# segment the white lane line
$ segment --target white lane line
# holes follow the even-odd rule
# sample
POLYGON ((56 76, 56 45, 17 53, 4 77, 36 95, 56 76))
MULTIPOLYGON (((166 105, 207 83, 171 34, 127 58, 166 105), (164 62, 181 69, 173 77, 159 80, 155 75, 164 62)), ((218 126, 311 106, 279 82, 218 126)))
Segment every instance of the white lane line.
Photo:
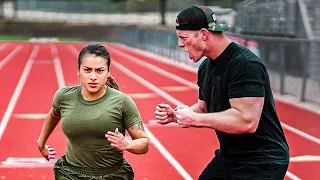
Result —
POLYGON ((17 46, 13 51, 12 50, 10 54, 5 57, 1 62, 0 60, 0 72, 1 70, 13 57, 14 56, 18 53, 17 52, 21 50, 22 49, 22 45, 17 46))
POLYGON ((141 84, 157 94, 176 105, 183 104, 183 103, 178 100, 174 98, 170 95, 165 92, 149 82, 144 79, 131 71, 122 65, 117 62, 113 60, 113 62, 112 63, 120 70, 126 74, 130 77, 134 79, 141 84))
MULTIPOLYGON (((142 84, 153 91, 169 101, 170 102, 176 105, 182 104, 182 103, 175 99, 173 97, 154 86, 150 83, 138 76, 132 72, 128 69, 121 65, 120 64, 120 68, 122 68, 125 73, 129 74, 129 76, 135 79, 142 84), (159 92, 161 93, 158 93, 159 92), (177 103, 178 102, 180 103, 177 103)), ((292 130, 296 128, 294 128, 288 125, 284 124, 283 128, 289 128, 288 130, 298 134, 299 135, 306 138, 306 137, 310 137, 307 139, 317 143, 317 141, 313 141, 318 138, 313 137, 310 135, 306 136, 306 132, 304 136, 302 136, 303 131, 297 132, 300 130, 294 131, 292 130), (310 138, 311 137, 313 138, 310 138)), ((174 76, 172 75, 174 74, 164 71, 160 73, 162 74, 160 75, 165 75, 165 76, 174 80, 176 79, 174 78, 170 78, 174 76)), ((186 81, 179 81, 179 82, 188 86, 192 88, 198 88, 199 87, 191 86, 190 83, 183 83, 186 81)), ((293 175, 294 177, 294 174, 293 174, 288 171, 287 171, 289 175, 293 175)), ((113 61, 114 64, 118 64, 117 62, 113 61)))
MULTIPOLYGON (((116 67, 117 68, 124 72, 124 73, 128 74, 129 77, 131 77, 143 85, 161 96, 166 99, 170 102, 176 105, 181 104, 183 104, 168 94, 164 92, 158 88, 134 73, 120 64, 114 61, 113 62, 113 63, 116 67)), ((286 175, 292 179, 295 180, 300 180, 299 178, 292 173, 288 171, 287 171, 286 175)), ((179 164, 181 167, 181 168, 183 167, 179 164)), ((173 155, 168 154, 171 156, 173 155)), ((157 144, 155 143, 154 143, 155 145, 157 144)), ((171 162, 169 159, 168 160, 171 162)), ((185 171, 184 168, 183 170, 185 171)), ((173 165, 175 165, 174 163, 173 165)))
MULTIPOLYGON (((184 63, 177 62, 172 59, 147 51, 146 51, 121 44, 117 44, 117 46, 121 46, 121 47, 129 50, 130 51, 142 54, 149 58, 158 62, 160 62, 171 65, 172 66, 189 71, 196 74, 198 69, 195 65, 195 67, 188 65, 184 63)), ((320 108, 315 105, 309 103, 303 102, 301 102, 292 96, 288 95, 278 95, 278 94, 274 92, 273 94, 275 99, 282 102, 287 103, 295 107, 296 107, 310 111, 311 111, 317 114, 320 114, 319 108, 320 110, 320 108)))
POLYGON ((290 162, 320 162, 320 156, 318 155, 303 155, 301 156, 291 157, 290 160, 290 162))
MULTIPOLYGON (((171 96, 158 88, 141 77, 131 71, 120 64, 113 60, 113 67, 115 67, 124 73, 152 91, 158 94, 162 97, 166 99, 175 104, 182 104, 181 102, 175 99, 171 96)), ((178 162, 166 149, 158 140, 147 127, 146 125, 145 128, 146 133, 152 142, 155 146, 160 152, 173 166, 184 178, 186 180, 192 180, 192 178, 187 172, 178 162)))
POLYGON ((282 127, 293 133, 298 135, 317 144, 320 145, 320 139, 319 139, 304 132, 297 129, 286 124, 281 122, 282 127))
POLYGON ((40 167, 52 167, 56 161, 55 159, 48 161, 46 159, 42 158, 34 158, 16 157, 8 157, 6 161, 2 161, 0 167, 0 169, 11 168, 20 168, 35 167, 39 168, 40 167))
POLYGON ((51 45, 50 47, 54 60, 53 59, 57 78, 59 87, 61 88, 61 87, 65 86, 65 84, 63 72, 61 63, 60 59, 58 55, 58 50, 56 46, 57 45, 51 45))
MULTIPOLYGON (((117 46, 121 46, 121 47, 129 50, 130 51, 142 54, 149 58, 158 62, 160 62, 182 69, 189 71, 192 73, 196 74, 198 69, 199 68, 195 67, 182 63, 177 62, 172 59, 167 58, 154 53, 138 49, 125 45, 121 44, 117 44, 117 46)), ((273 92, 274 98, 275 100, 283 102, 291 105, 295 107, 313 112, 317 114, 320 114, 320 108, 317 106, 309 103, 303 102, 301 102, 292 96, 288 95, 279 95, 275 92, 273 92)))
POLYGON ((42 119, 42 120, 46 118, 47 116, 47 114, 13 114, 13 117, 21 119, 34 119, 32 120, 36 119, 37 120, 42 119))
POLYGON ((33 50, 25 67, 18 83, 15 90, 13 95, 10 100, 9 104, 3 117, 0 126, 0 142, 5 130, 15 106, 20 95, 24 86, 34 62, 34 58, 38 52, 39 50, 39 46, 35 46, 33 50))
MULTIPOLYGON (((172 165, 185 180, 193 180, 192 178, 186 171, 178 162, 166 149, 158 140, 147 127, 148 126, 145 126, 145 130, 147 135, 150 139, 151 141, 159 151, 172 165)), ((113 60, 113 66, 115 66, 125 74, 128 74, 130 78, 131 77, 136 80, 140 83, 148 88, 151 88, 155 93, 160 94, 161 94, 162 97, 167 98, 169 99, 171 96, 156 87, 139 76, 135 74, 131 71, 113 60)), ((75 47, 70 45, 69 47, 72 52, 76 55, 79 53, 77 49, 75 47)), ((173 98, 170 100, 176 103, 181 104, 181 102, 173 98)))
MULTIPOLYGON (((317 138, 310 135, 295 128, 291 126, 284 123, 281 123, 283 127, 284 128, 298 135, 311 141, 320 145, 320 139, 317 138)), ((174 77, 175 75, 169 72, 165 71, 161 71, 161 72, 155 69, 154 69, 155 71, 160 73, 160 74, 165 76, 173 80, 177 80, 178 79, 174 77)), ((194 85, 192 85, 188 82, 187 84, 185 78, 184 80, 180 80, 177 82, 179 82, 194 89, 198 89, 198 86, 196 84, 192 83, 194 85)), ((134 58, 129 55, 124 56, 128 59, 132 58, 134 58)), ((141 62, 141 66, 148 67, 143 64, 146 64, 141 62)), ((134 61, 142 61, 135 58, 134 61)), ((153 68, 152 66, 149 67, 153 68)), ((169 99, 171 98, 170 96, 169 99)))
POLYGON ((303 180, 290 172, 288 171, 287 171, 286 174, 286 176, 293 180, 303 180))
POLYGON ((53 167, 54 164, 2 164, 4 165, 0 165, 0 169, 4 169, 19 168, 46 168, 53 167))
POLYGON ((176 169, 182 177, 186 180, 193 180, 192 178, 187 172, 178 162, 166 149, 161 143, 152 133, 145 125, 145 131, 147 135, 151 141, 154 145, 160 152, 176 169))
POLYGON ((124 57, 124 59, 129 60, 143 67, 148 68, 148 69, 158 73, 164 76, 182 84, 186 85, 195 89, 198 89, 198 86, 195 84, 176 75, 168 72, 151 64, 147 62, 145 62, 141 60, 130 55, 124 53, 116 49, 111 49, 114 51, 118 54, 124 57))
POLYGON ((129 96, 135 99, 146 99, 154 97, 158 96, 157 95, 153 93, 131 93, 127 95, 129 95, 129 96))
MULTIPOLYGON (((121 46, 121 47, 129 50, 130 51, 145 55, 147 57, 155 61, 167 64, 171 66, 173 66, 179 69, 182 69, 193 73, 197 73, 198 68, 195 65, 194 67, 185 63, 181 62, 178 62, 174 60, 149 51, 145 51, 140 49, 135 48, 122 44, 117 44, 117 46, 121 46)), ((185 53, 187 53, 186 51, 185 53)))

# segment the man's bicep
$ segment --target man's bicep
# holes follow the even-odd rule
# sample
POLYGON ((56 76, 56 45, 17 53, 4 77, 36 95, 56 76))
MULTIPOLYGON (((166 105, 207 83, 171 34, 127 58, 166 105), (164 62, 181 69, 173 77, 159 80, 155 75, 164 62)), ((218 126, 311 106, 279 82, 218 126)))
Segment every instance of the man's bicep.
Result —
POLYGON ((231 107, 237 110, 241 113, 244 118, 250 121, 253 120, 258 120, 260 119, 264 103, 264 97, 243 97, 241 98, 234 98, 229 100, 231 107))

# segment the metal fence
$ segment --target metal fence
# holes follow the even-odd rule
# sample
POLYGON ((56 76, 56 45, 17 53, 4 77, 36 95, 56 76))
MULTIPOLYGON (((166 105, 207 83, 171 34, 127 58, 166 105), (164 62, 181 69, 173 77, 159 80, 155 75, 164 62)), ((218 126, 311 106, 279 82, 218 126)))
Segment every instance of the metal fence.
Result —
MULTIPOLYGON (((137 1, 132 1, 102 0, 87 1, 57 0, 15 0, 15 5, 16 10, 21 11, 40 11, 53 12, 76 13, 101 13, 106 14, 118 12, 123 13, 136 12, 134 13, 140 12, 144 13, 149 12, 158 12, 160 9, 160 5, 159 0, 137 1)), ((167 11, 171 12, 180 11, 183 9, 195 4, 200 4, 204 1, 200 0, 166 0, 166 7, 167 11)))
POLYGON ((236 23, 237 21, 237 32, 244 34, 255 34, 275 36, 296 37, 297 33, 301 31, 301 29, 297 29, 295 26, 298 20, 297 5, 297 0, 285 0, 287 1, 279 0, 261 0, 257 1, 251 0, 238 5, 238 13, 236 23))

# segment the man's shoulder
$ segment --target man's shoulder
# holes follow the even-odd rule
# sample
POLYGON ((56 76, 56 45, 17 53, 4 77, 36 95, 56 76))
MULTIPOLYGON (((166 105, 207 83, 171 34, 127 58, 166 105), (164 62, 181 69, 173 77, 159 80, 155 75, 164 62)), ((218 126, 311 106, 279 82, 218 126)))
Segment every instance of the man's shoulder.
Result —
POLYGON ((238 50, 235 55, 234 58, 234 59, 236 63, 246 62, 250 61, 248 62, 256 62, 261 63, 263 64, 262 60, 254 53, 249 49, 246 47, 236 43, 233 44, 237 47, 238 50))
POLYGON ((229 66, 233 67, 237 67, 243 65, 253 65, 261 67, 264 69, 265 69, 265 65, 263 61, 261 59, 248 49, 247 48, 245 49, 239 50, 239 52, 235 55, 231 61, 230 60, 229 66))

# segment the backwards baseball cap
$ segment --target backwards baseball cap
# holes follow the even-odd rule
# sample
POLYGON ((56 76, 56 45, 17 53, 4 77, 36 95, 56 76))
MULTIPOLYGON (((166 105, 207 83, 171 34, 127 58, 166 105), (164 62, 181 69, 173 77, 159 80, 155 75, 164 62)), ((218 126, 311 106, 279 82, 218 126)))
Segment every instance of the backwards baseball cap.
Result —
POLYGON ((217 20, 215 15, 211 8, 203 6, 193 6, 184 10, 177 16, 176 23, 176 29, 179 30, 199 30, 203 28, 205 28, 211 31, 226 31, 230 29, 230 25, 217 23, 217 20))

